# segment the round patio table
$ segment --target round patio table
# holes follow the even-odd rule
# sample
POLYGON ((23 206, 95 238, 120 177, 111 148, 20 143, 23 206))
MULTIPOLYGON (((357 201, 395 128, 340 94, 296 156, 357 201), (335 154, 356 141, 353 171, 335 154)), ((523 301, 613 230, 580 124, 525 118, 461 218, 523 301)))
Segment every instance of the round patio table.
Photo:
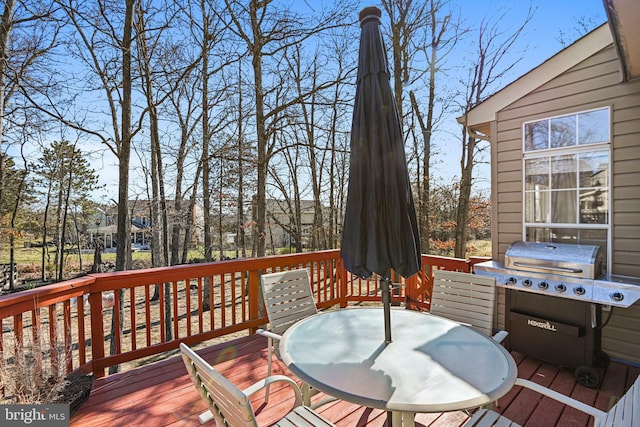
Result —
POLYGON ((415 413, 455 411, 473 408, 493 402, 508 392, 513 386, 517 376, 517 367, 509 352, 490 338, 452 320, 411 310, 395 309, 391 311, 392 343, 385 344, 383 311, 379 308, 351 308, 319 313, 299 321, 285 332, 280 343, 280 356, 292 373, 311 386, 336 398, 364 406, 392 411, 392 426, 413 426, 415 413))

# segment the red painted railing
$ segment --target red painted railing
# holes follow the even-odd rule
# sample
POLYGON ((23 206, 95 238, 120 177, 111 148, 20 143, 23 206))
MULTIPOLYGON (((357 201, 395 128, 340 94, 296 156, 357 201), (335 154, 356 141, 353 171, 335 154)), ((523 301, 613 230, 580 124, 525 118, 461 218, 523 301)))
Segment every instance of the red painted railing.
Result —
MULTIPOLYGON (((282 269, 309 268, 313 290, 319 308, 365 301, 380 301, 378 278, 364 280, 353 276, 344 269, 338 250, 325 251, 118 272, 95 274, 0 297, 0 318, 2 329, 0 336, 0 365, 7 365, 17 353, 27 346, 38 349, 35 356, 46 358, 54 367, 63 363, 66 371, 92 372, 96 377, 104 376, 108 367, 134 361, 175 349, 183 342, 193 344, 241 331, 251 332, 268 322, 262 310, 259 289, 259 274, 282 269)), ((423 255, 423 271, 405 280, 397 278, 403 285, 395 288, 392 297, 395 302, 406 302, 408 308, 428 311, 433 269, 470 271, 472 262, 468 260, 423 255)))

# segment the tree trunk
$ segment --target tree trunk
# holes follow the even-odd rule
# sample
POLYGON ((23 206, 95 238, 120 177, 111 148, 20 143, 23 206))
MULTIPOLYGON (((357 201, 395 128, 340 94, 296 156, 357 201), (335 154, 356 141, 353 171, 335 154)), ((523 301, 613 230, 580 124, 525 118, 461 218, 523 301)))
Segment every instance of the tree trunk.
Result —
MULTIPOLYGON (((136 0, 126 0, 126 5, 123 36, 121 41, 122 45, 122 115, 121 142, 118 153, 119 167, 119 180, 118 201, 116 271, 125 271, 131 264, 131 249, 130 236, 131 224, 129 219, 128 202, 129 169, 132 132, 131 131, 132 99, 131 56, 133 17, 136 0)), ((122 298, 118 298, 119 304, 113 307, 111 330, 110 355, 117 354, 115 336, 122 331, 122 324, 116 325, 115 320, 115 310, 119 310, 121 314, 120 318, 123 319, 123 303, 122 298)), ((119 371, 119 365, 109 367, 109 373, 111 374, 119 371)), ((123 291, 119 291, 120 297, 123 291)))
POLYGON ((458 206, 457 221, 455 233, 455 243, 454 256, 458 258, 465 258, 466 254, 467 237, 468 217, 470 209, 470 198, 472 183, 472 177, 474 161, 475 144, 475 138, 466 134, 467 143, 461 161, 461 174, 458 206))
POLYGON ((242 76, 241 62, 239 60, 238 79, 239 102, 238 117, 238 141, 237 145, 238 167, 238 178, 237 215, 236 254, 236 258, 241 257, 246 258, 246 248, 244 222, 244 160, 244 149, 243 145, 244 139, 243 113, 242 76))
MULTIPOLYGON (((0 153, 4 153, 3 142, 4 141, 3 132, 4 105, 6 89, 6 72, 8 64, 8 56, 7 52, 9 39, 13 24, 13 16, 15 5, 15 0, 5 0, 5 4, 3 14, 0 20, 0 153)), ((4 200, 4 180, 3 176, 4 172, 4 168, 0 166, 0 206, 4 200)), ((4 164, 4 157, 0 157, 0 159, 4 164)))
POLYGON ((68 214, 72 189, 72 185, 74 177, 74 170, 71 163, 74 161, 75 151, 75 147, 70 147, 69 158, 69 166, 66 172, 68 174, 67 179, 62 215, 61 239, 60 254, 58 280, 61 281, 64 279, 64 268, 65 254, 64 250, 67 237, 67 231, 66 233, 68 218, 68 214))
POLYGON ((61 154, 62 158, 57 159, 60 163, 59 168, 56 172, 59 178, 59 184, 57 190, 56 220, 55 233, 55 246, 56 244, 54 262, 55 280, 58 281, 62 280, 59 273, 59 266, 62 262, 63 238, 62 221, 63 211, 62 213, 64 196, 63 193, 65 187, 64 184, 64 171, 66 168, 64 161, 64 155, 61 154))
POLYGON ((250 1, 250 17, 252 25, 253 39, 251 55, 254 74, 255 102, 255 112, 257 147, 257 185, 255 215, 256 224, 254 236, 254 244, 257 252, 252 255, 259 257, 265 256, 266 252, 266 182, 268 170, 267 147, 267 132, 265 123, 264 102, 264 92, 262 62, 262 39, 260 25, 260 18, 258 15, 258 7, 267 7, 254 0, 250 1))
POLYGON ((419 181, 418 186, 419 192, 418 213, 419 211, 418 219, 420 232, 421 248, 422 253, 429 253, 430 247, 430 228, 429 217, 430 195, 430 165, 432 122, 432 109, 433 111, 432 99, 430 98, 429 110, 426 124, 420 111, 414 92, 410 91, 409 93, 413 109, 417 117, 421 132, 423 141, 424 149, 422 164, 422 172, 419 176, 419 181))
POLYGON ((128 201, 129 172, 132 132, 131 133, 132 117, 132 75, 131 71, 132 59, 131 51, 132 43, 134 6, 137 0, 126 0, 126 7, 124 21, 124 30, 121 42, 122 62, 122 79, 121 142, 118 153, 119 167, 119 179, 117 229, 117 242, 116 271, 124 271, 129 267, 131 255, 131 248, 130 237, 131 225, 129 217, 128 201))
MULTIPOLYGON (((183 251, 182 258, 182 263, 186 263, 188 258, 188 248, 193 234, 194 224, 194 218, 192 213, 195 212, 197 196, 198 194, 198 184, 202 166, 199 162, 194 179, 194 183, 191 196, 189 202, 187 210, 188 214, 186 220, 183 251)), ((197 243, 200 243, 199 238, 197 243)))
POLYGON ((41 275, 41 279, 44 283, 47 279, 47 269, 48 247, 47 243, 48 237, 48 219, 50 207, 51 200, 52 184, 51 179, 48 184, 47 194, 43 217, 42 232, 42 243, 41 266, 42 270, 41 275))

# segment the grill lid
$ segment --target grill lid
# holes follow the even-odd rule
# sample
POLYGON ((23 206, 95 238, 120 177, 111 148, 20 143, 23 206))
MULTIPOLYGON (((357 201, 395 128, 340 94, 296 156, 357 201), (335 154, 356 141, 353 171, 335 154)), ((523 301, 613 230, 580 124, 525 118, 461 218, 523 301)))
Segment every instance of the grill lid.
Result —
POLYGON ((518 241, 511 244, 505 253, 505 267, 524 271, 556 274, 579 278, 595 279, 601 275, 602 261, 602 253, 599 246, 593 245, 562 244, 556 243, 530 242, 518 241))

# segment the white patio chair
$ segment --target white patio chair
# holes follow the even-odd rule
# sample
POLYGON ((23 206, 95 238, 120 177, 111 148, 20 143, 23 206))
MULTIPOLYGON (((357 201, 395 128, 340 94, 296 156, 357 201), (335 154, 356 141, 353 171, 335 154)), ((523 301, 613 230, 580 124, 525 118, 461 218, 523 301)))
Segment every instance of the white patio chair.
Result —
POLYGON ((495 278, 491 277, 459 272, 442 270, 435 270, 430 312, 436 315, 442 316, 469 326, 478 331, 492 337, 497 342, 501 343, 508 335, 507 331, 501 330, 494 333, 495 291, 496 287, 495 278))
POLYGON ((200 423, 203 424, 211 420, 215 420, 218 426, 228 426, 239 427, 248 426, 257 427, 256 417, 250 401, 250 396, 270 384, 279 381, 290 385, 294 391, 295 397, 294 408, 283 418, 273 426, 288 427, 292 426, 305 427, 322 426, 329 427, 334 425, 310 408, 302 405, 302 394, 296 383, 289 377, 282 375, 270 376, 253 384, 244 390, 238 388, 185 344, 181 342, 180 347, 181 354, 189 375, 200 395, 210 409, 199 416, 200 423))
MULTIPOLYGON (((640 375, 630 388, 611 409, 606 412, 528 380, 517 378, 516 385, 531 389, 545 396, 549 397, 594 417, 594 427, 631 427, 640 426, 640 375)), ((491 410, 481 409, 474 413, 472 417, 464 425, 464 427, 517 426, 519 425, 505 417, 491 410)))
MULTIPOLYGON (((261 274, 261 288, 269 323, 269 330, 260 330, 256 332, 268 338, 268 375, 272 375, 272 360, 274 351, 277 355, 279 341, 283 333, 292 325, 302 319, 318 313, 311 287, 310 277, 307 269, 296 269, 265 274, 261 274)), ((311 393, 309 386, 304 383, 302 387, 304 404, 309 406, 311 393)), ((264 401, 268 403, 269 387, 267 387, 264 401)))

